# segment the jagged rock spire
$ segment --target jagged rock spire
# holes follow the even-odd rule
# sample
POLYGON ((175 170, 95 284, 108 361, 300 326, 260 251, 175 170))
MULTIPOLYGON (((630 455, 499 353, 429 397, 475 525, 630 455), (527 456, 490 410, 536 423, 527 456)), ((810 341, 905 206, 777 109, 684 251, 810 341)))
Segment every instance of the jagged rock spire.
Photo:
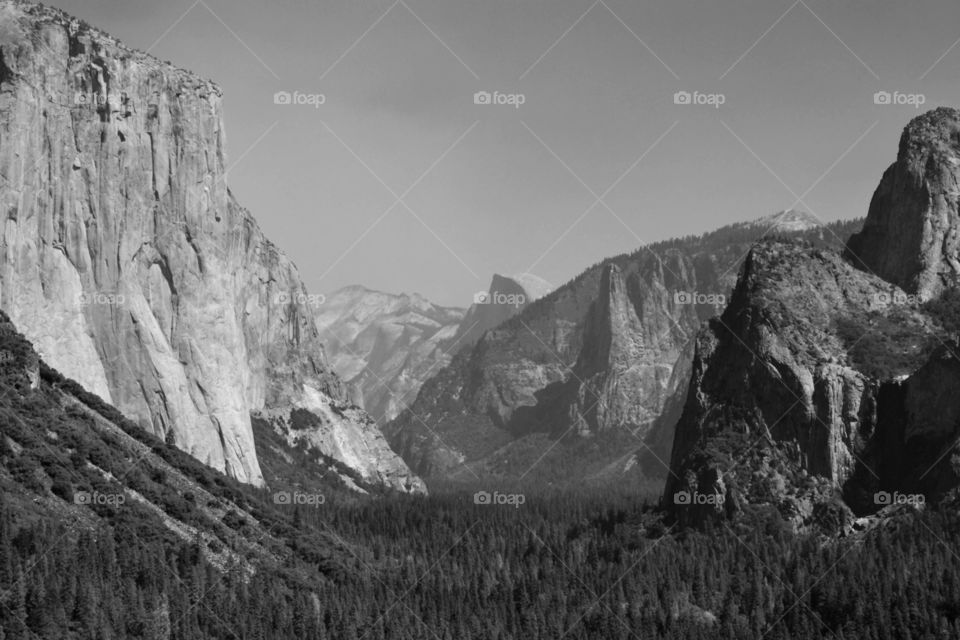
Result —
POLYGON ((847 255, 855 265, 926 299, 937 296, 943 289, 956 283, 960 277, 960 217, 957 212, 960 201, 960 111, 950 108, 940 108, 915 118, 905 129, 901 138, 897 160, 885 172, 872 199, 863 231, 850 238, 847 255))

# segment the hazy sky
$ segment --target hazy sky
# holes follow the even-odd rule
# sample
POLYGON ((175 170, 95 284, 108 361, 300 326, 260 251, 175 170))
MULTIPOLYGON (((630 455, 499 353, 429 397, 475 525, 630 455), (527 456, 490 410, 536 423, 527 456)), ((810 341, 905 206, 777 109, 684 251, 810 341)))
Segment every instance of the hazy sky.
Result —
POLYGON ((273 240, 295 259, 311 292, 328 292, 353 282, 388 291, 416 291, 440 303, 467 305, 494 273, 531 272, 559 285, 596 261, 658 239, 695 233, 791 207, 807 210, 826 221, 863 215, 882 171, 894 158, 901 129, 919 111, 912 104, 875 105, 875 91, 923 94, 925 108, 960 104, 959 4, 956 0, 917 1, 849 0, 665 0, 661 1, 583 0, 49 0, 130 44, 216 80, 223 88, 232 188, 273 240), (473 104, 477 91, 523 94, 522 106, 473 104), (277 91, 324 95, 322 106, 273 104, 277 91), (724 104, 674 104, 676 91, 699 92, 702 100, 724 104))

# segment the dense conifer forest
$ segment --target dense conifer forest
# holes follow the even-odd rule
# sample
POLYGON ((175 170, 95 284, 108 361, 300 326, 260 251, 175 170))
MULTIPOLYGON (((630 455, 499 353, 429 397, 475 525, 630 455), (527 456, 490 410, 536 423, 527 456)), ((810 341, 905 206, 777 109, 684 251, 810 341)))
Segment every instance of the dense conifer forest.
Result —
MULTIPOLYGON (((297 475, 281 491, 324 497, 310 504, 278 500, 277 488, 252 488, 227 478, 126 420, 115 410, 41 362, 9 322, 0 322, 0 633, 1 639, 140 638, 327 638, 339 640, 428 639, 451 640, 757 638, 931 639, 960 637, 960 519, 952 505, 919 512, 910 507, 846 538, 817 532, 797 536, 775 510, 749 509, 736 521, 704 531, 677 528, 662 516, 652 498, 630 485, 562 492, 522 486, 522 498, 475 500, 475 491, 506 493, 507 487, 471 487, 429 496, 362 496, 344 487, 342 470, 331 464, 323 473, 297 475)), ((272 440, 277 459, 297 457, 272 440)))
POLYGON ((476 505, 461 495, 300 510, 294 517, 296 531, 313 531, 342 541, 334 571, 300 558, 279 567, 249 575, 238 566, 212 567, 196 544, 182 541, 120 509, 104 515, 103 525, 89 531, 72 531, 69 525, 26 521, 7 507, 0 518, 0 624, 4 638, 423 638, 598 638, 814 638, 903 639, 952 638, 960 636, 960 566, 957 516, 929 513, 854 539, 799 538, 779 528, 774 516, 715 531, 676 533, 651 524, 651 513, 628 496, 532 499, 519 509, 476 505))

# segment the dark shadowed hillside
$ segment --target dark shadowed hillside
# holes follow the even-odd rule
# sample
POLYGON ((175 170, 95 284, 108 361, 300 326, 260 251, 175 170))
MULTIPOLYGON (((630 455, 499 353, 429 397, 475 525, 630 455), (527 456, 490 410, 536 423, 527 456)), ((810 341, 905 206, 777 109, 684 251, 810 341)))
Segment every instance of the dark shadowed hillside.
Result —
POLYGON ((914 119, 903 132, 897 157, 877 187, 863 231, 853 236, 843 253, 792 242, 767 242, 753 249, 745 264, 729 307, 699 333, 689 392, 676 432, 664 502, 684 523, 701 523, 710 518, 735 518, 744 508, 776 509, 793 527, 806 528, 830 520, 831 528, 848 529, 856 516, 871 516, 903 501, 914 506, 951 499, 960 483, 956 448, 960 434, 960 346, 957 341, 957 235, 960 228, 956 197, 960 160, 960 110, 940 108, 914 119))

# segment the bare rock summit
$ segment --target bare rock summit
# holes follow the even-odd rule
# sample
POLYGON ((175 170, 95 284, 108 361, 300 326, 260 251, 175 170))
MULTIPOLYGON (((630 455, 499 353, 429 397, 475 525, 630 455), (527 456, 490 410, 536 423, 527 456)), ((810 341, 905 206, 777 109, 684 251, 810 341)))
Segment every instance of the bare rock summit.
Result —
POLYGON ((926 299, 936 297, 946 288, 956 284, 960 274, 960 111, 952 108, 938 108, 914 119, 903 132, 896 161, 886 170, 873 196, 863 230, 848 242, 848 254, 855 265, 926 299))

